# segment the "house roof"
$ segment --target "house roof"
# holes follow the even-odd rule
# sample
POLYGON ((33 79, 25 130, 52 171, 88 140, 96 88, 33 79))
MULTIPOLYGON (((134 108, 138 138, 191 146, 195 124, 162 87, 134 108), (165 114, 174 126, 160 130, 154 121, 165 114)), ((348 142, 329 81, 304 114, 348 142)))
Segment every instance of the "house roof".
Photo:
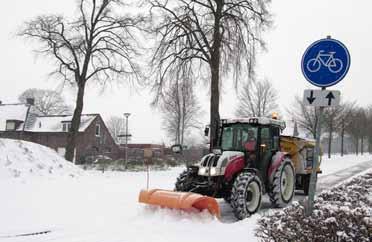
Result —
MULTIPOLYGON (((25 104, 0 104, 0 131, 6 131, 6 120, 18 120, 23 123, 17 128, 17 132, 23 130, 30 132, 62 132, 62 122, 70 122, 72 119, 72 115, 64 115, 42 116, 37 116, 33 111, 32 106, 25 104)), ((85 131, 93 121, 99 114, 82 114, 81 118, 81 122, 79 132, 85 131)))
MULTIPOLYGON (((20 121, 25 122, 29 108, 29 105, 23 104, 1 104, 0 107, 0 131, 5 131, 6 129, 6 121, 9 120, 16 120, 20 121)), ((16 129, 18 130, 22 130, 24 125, 24 123, 23 123, 16 129)))
MULTIPOLYGON (((72 118, 72 115, 59 115, 57 116, 40 116, 36 117, 34 124, 31 128, 27 129, 27 131, 32 132, 62 132, 62 127, 63 123, 67 122, 71 122, 72 118)), ((80 125, 79 132, 82 132, 86 130, 93 121, 98 115, 99 114, 82 114, 81 119, 81 123, 80 125)))

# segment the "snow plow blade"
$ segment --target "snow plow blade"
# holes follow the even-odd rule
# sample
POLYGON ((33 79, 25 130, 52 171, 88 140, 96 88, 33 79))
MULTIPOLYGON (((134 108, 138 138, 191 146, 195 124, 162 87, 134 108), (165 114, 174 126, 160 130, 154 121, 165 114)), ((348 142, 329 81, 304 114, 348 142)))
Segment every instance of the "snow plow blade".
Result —
POLYGON ((165 190, 157 189, 150 190, 141 190, 139 197, 139 202, 141 203, 161 206, 170 208, 187 210, 193 208, 200 210, 206 209, 213 215, 220 218, 220 209, 216 199, 198 194, 189 192, 177 192, 165 190))

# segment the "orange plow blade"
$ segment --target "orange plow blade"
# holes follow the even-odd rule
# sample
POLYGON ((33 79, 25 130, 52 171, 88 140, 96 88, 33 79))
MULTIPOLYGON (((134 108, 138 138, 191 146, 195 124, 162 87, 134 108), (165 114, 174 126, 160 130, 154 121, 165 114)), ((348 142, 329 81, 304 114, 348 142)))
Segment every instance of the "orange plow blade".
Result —
POLYGON ((207 209, 211 214, 219 218, 220 218, 220 209, 216 199, 198 194, 189 192, 177 192, 165 190, 157 189, 153 189, 151 190, 141 190, 139 197, 139 202, 142 203, 161 206, 177 209, 184 209, 186 210, 191 208, 195 208, 199 210, 207 209))

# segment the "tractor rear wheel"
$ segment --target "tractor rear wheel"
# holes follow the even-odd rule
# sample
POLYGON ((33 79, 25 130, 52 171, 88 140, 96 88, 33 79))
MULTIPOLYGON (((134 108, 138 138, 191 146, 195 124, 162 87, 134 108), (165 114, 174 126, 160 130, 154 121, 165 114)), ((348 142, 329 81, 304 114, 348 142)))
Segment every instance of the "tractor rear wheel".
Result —
POLYGON ((231 206, 233 210, 234 214, 237 219, 241 220, 249 216, 254 213, 260 208, 262 197, 262 184, 260 179, 255 173, 251 172, 241 172, 237 177, 234 182, 231 193, 231 206))
POLYGON ((192 181, 193 179, 193 172, 189 169, 182 172, 177 179, 176 183, 175 184, 175 191, 186 192, 187 192, 193 189, 192 181))
POLYGON ((295 174, 294 169, 292 163, 290 159, 286 158, 276 170, 274 174, 273 180, 270 188, 268 193, 272 204, 275 207, 282 207, 291 202, 293 198, 294 194, 295 184, 295 174))

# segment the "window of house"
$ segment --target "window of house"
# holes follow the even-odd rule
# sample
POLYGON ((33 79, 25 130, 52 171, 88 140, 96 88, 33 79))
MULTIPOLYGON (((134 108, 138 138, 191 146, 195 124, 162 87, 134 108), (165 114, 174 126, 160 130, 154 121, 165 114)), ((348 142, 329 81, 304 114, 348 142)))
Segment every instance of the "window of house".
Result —
POLYGON ((13 121, 7 120, 6 123, 6 131, 14 131, 16 129, 16 125, 15 121, 13 121))
POLYGON ((96 130, 95 134, 96 136, 100 136, 100 132, 101 134, 100 130, 101 132, 100 125, 98 124, 96 124, 96 130))
POLYGON ((62 131, 65 132, 69 132, 71 129, 71 122, 65 122, 63 123, 62 124, 62 131))

